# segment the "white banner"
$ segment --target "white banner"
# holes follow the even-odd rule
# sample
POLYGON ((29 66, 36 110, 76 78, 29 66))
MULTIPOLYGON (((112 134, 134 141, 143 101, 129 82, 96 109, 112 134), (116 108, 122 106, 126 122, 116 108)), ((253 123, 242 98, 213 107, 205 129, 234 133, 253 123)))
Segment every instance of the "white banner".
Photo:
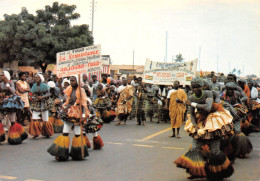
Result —
POLYGON ((150 61, 152 60, 147 59, 146 61, 144 74, 143 75, 143 82, 148 83, 160 85, 172 85, 175 80, 179 81, 181 85, 189 85, 192 78, 196 76, 197 65, 198 59, 194 59, 194 60, 188 62, 176 63, 169 63, 150 61))
POLYGON ((101 45, 94 45, 92 46, 84 47, 67 51, 57 53, 56 55, 57 69, 57 73, 58 77, 65 77, 80 74, 96 72, 102 71, 101 52, 101 45))

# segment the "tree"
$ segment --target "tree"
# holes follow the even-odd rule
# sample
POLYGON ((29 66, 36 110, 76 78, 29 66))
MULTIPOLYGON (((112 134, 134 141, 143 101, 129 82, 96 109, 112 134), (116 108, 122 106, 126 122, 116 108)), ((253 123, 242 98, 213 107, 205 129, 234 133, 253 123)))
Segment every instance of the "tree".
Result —
POLYGON ((77 13, 74 13, 76 6, 74 5, 59 4, 58 2, 54 2, 52 6, 47 5, 44 9, 36 11, 36 15, 29 14, 26 8, 22 8, 21 13, 16 15, 4 15, 5 19, 0 22, 0 56, 0 61, 8 61, 19 60, 19 65, 38 65, 44 73, 48 64, 56 62, 56 53, 59 52, 82 47, 93 45, 93 36, 89 30, 89 26, 84 24, 82 25, 71 26, 71 21, 79 18, 81 16, 77 13))
POLYGON ((240 68, 237 72, 238 76, 240 76, 241 72, 240 68))
POLYGON ((180 54, 176 55, 175 63, 176 61, 176 63, 181 62, 183 62, 184 58, 183 59, 182 54, 178 53, 180 54))
POLYGON ((251 75, 246 75, 246 77, 250 78, 254 78, 258 76, 254 74, 249 74, 251 75))
POLYGON ((234 69, 230 72, 233 74, 235 74, 237 70, 235 69, 237 68, 232 68, 234 69))

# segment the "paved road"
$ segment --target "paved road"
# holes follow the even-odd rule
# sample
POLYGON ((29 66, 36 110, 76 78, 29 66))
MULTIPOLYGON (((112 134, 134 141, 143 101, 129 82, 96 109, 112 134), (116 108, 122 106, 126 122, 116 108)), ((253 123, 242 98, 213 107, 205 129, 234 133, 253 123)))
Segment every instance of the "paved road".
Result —
MULTIPOLYGON (((52 137, 48 139, 42 137, 35 139, 29 138, 20 145, 10 145, 4 142, 0 146, 0 180, 4 181, 8 180, 23 181, 84 181, 165 181, 183 181, 188 179, 184 169, 177 168, 172 162, 188 150, 187 149, 191 143, 191 138, 181 128, 181 139, 173 138, 168 137, 171 133, 169 128, 170 124, 163 123, 159 124, 149 122, 144 126, 137 126, 135 120, 127 121, 127 126, 116 126, 112 123, 104 125, 103 129, 99 132, 105 144, 103 150, 89 150, 90 156, 82 161, 74 161, 70 160, 66 162, 59 162, 55 161, 54 157, 50 156, 46 151, 53 141, 59 134, 56 134, 52 137)), ((255 148, 248 158, 244 159, 237 159, 234 165, 235 171, 234 175, 225 181, 256 181, 260 180, 260 133, 254 133, 249 136, 255 148)), ((92 140, 92 134, 88 137, 92 140)))

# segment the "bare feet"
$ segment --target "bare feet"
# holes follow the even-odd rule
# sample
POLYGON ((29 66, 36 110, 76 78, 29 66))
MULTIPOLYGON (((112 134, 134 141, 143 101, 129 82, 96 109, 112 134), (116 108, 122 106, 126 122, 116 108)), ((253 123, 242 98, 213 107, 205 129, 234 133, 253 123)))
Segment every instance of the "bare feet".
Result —
POLYGON ((114 125, 118 126, 122 123, 119 122, 114 125))

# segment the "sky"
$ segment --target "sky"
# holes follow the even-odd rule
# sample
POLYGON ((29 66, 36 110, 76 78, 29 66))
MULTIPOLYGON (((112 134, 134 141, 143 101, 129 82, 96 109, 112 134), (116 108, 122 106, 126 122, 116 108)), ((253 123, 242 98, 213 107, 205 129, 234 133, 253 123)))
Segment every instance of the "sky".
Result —
MULTIPOLYGON (((164 62, 166 55, 166 31, 168 36, 167 41, 167 62, 172 62, 172 58, 181 52, 186 62, 199 57, 198 70, 207 71, 217 71, 227 73, 234 68, 239 69, 243 72, 242 75, 255 74, 260 76, 260 0, 210 0, 134 0, 95 0, 94 25, 93 32, 95 44, 101 44, 101 50, 102 54, 111 56, 112 64, 133 64, 133 57, 135 65, 144 65, 147 58, 154 61, 164 62)), ((26 7, 30 13, 35 13, 36 10, 43 9, 45 5, 50 5, 55 1, 51 0, 0 0, 0 21, 4 14, 16 14, 20 12, 22 7, 26 7)), ((72 24, 89 24, 91 29, 91 7, 92 0, 56 0, 58 2, 77 6, 76 12, 82 16, 77 20, 72 22, 72 24)))

